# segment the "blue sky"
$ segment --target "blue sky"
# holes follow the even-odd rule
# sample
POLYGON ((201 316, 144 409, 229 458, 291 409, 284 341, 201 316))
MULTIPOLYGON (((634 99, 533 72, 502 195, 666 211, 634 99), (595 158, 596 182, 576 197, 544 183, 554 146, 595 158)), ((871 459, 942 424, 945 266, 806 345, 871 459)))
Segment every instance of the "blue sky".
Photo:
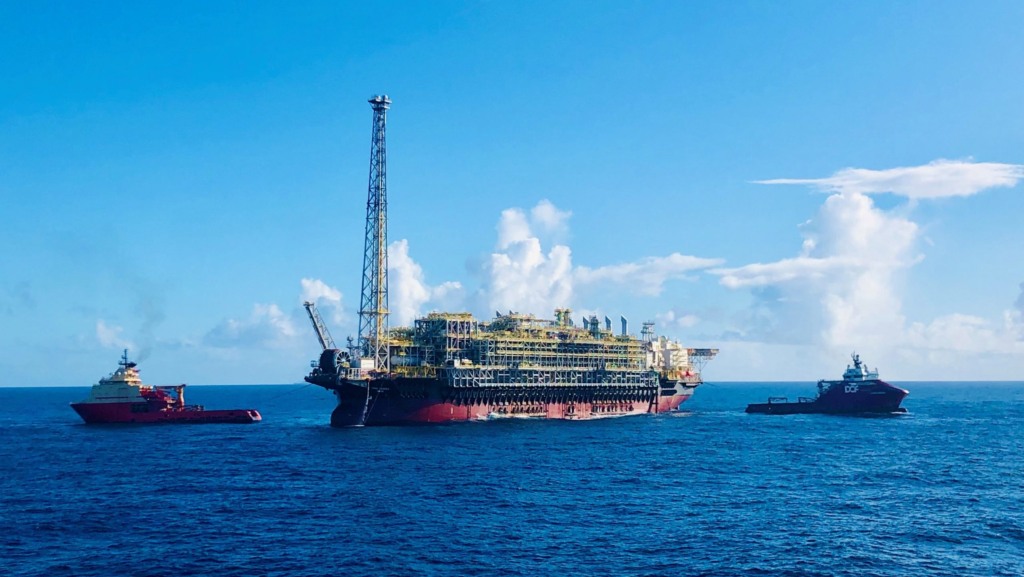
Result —
POLYGON ((468 310, 486 319, 498 307, 549 316, 556 305, 631 322, 655 320, 658 332, 695 346, 722 349, 704 373, 708 380, 809 380, 838 376, 854 349, 889 379, 1020 379, 1024 372, 1024 147, 1023 3, 1015 2, 587 2, 210 3, 6 3, 0 10, 0 385, 88 385, 111 370, 124 345, 135 351, 146 379, 158 383, 283 383, 300 381, 318 348, 300 302, 315 297, 337 341, 356 332, 371 121, 367 97, 386 92, 395 101, 387 119, 392 325, 433 310, 468 310))

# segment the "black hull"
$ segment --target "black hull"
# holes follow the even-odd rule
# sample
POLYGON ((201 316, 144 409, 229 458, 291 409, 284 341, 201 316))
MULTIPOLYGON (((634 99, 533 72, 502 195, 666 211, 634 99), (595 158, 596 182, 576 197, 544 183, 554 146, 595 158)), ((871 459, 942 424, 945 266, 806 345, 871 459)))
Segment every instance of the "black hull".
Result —
POLYGON ((796 402, 780 401, 749 404, 744 412, 754 414, 821 414, 842 415, 865 414, 897 414, 906 413, 906 409, 899 406, 909 392, 879 380, 861 382, 835 382, 815 399, 796 402))
POLYGON ((776 414, 780 415, 797 414, 818 414, 841 415, 876 414, 903 414, 907 412, 906 408, 899 407, 892 409, 874 409, 854 408, 843 410, 819 406, 812 402, 800 402, 796 403, 786 402, 784 403, 764 403, 748 405, 745 412, 753 414, 776 414))

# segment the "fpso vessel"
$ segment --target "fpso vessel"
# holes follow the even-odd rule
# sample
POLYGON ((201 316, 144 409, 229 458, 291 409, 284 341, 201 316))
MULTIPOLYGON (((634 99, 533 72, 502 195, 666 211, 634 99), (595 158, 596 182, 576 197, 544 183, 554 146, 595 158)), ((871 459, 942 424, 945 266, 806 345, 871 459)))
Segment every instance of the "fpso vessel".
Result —
POLYGON ((313 302, 305 303, 323 352, 305 380, 335 392, 338 403, 331 416, 332 426, 347 426, 430 423, 501 418, 586 419, 676 410, 701 382, 700 373, 703 363, 718 354, 716 349, 688 349, 676 342, 654 336, 652 323, 646 323, 639 339, 627 334, 625 318, 621 334, 615 335, 607 318, 603 329, 595 316, 585 319, 581 328, 574 325, 568 309, 556 309, 554 322, 525 314, 499 314, 491 321, 479 321, 467 313, 434 313, 415 321, 412 328, 388 329, 387 203, 386 184, 386 115, 392 101, 386 94, 369 98, 373 116, 358 342, 344 350, 337 349, 313 302))
POLYGON ((89 398, 81 402, 70 405, 87 424, 133 423, 253 423, 261 420, 261 414, 255 409, 207 410, 202 405, 186 405, 184 398, 184 385, 156 386, 143 384, 135 362, 129 362, 126 349, 117 370, 93 386, 89 398))
POLYGON ((653 335, 653 323, 645 323, 640 338, 626 334, 625 319, 621 335, 613 333, 608 318, 603 329, 595 316, 585 319, 582 327, 574 326, 568 309, 557 309, 555 321, 537 319, 533 315, 508 313, 487 321, 479 321, 467 313, 433 313, 416 321, 413 328, 391 329, 388 340, 389 371, 377 370, 372 358, 355 358, 358 348, 350 347, 349 352, 327 347, 305 381, 333 391, 339 401, 330 418, 333 426, 348 426, 429 423, 506 418, 586 419, 674 411, 691 396, 701 381, 700 370, 719 350, 684 348, 680 343, 653 335))

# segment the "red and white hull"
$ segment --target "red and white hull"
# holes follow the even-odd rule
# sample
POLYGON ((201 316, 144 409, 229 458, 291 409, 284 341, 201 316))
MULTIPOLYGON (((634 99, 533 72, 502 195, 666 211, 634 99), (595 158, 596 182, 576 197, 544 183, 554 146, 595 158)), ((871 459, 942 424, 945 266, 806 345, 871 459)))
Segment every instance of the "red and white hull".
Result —
POLYGON ((129 362, 126 349, 118 369, 108 377, 102 379, 90 389, 89 397, 81 402, 71 404, 72 409, 88 424, 133 423, 253 423, 262 420, 260 413, 253 409, 207 410, 200 405, 186 405, 184 397, 185 384, 160 387, 142 384, 135 362, 129 362))

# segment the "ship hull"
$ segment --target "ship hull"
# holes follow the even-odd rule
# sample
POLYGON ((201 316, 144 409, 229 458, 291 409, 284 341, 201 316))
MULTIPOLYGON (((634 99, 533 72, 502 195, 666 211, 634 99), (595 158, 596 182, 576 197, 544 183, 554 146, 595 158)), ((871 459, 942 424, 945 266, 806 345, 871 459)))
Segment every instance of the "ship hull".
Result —
POLYGON ((465 389, 449 387, 441 380, 426 378, 405 378, 352 381, 339 378, 330 383, 307 379, 334 392, 339 401, 331 416, 331 425, 337 427, 391 425, 407 425, 507 419, 543 419, 584 420, 676 411, 692 394, 698 383, 680 383, 663 384, 659 387, 609 387, 598 384, 578 384, 571 387, 499 385, 486 385, 465 389))
POLYGON ((907 412, 900 405, 904 398, 908 395, 908 391, 891 385, 883 381, 878 380, 869 382, 849 383, 844 382, 832 387, 824 394, 812 401, 790 402, 774 402, 750 404, 746 409, 746 413, 767 414, 897 414, 907 412))
POLYGON ((230 423, 239 424, 254 423, 263 419, 258 411, 245 409, 223 410, 188 409, 168 410, 150 410, 146 403, 74 403, 70 405, 86 424, 175 423, 183 424, 188 423, 198 424, 203 423, 230 423))

